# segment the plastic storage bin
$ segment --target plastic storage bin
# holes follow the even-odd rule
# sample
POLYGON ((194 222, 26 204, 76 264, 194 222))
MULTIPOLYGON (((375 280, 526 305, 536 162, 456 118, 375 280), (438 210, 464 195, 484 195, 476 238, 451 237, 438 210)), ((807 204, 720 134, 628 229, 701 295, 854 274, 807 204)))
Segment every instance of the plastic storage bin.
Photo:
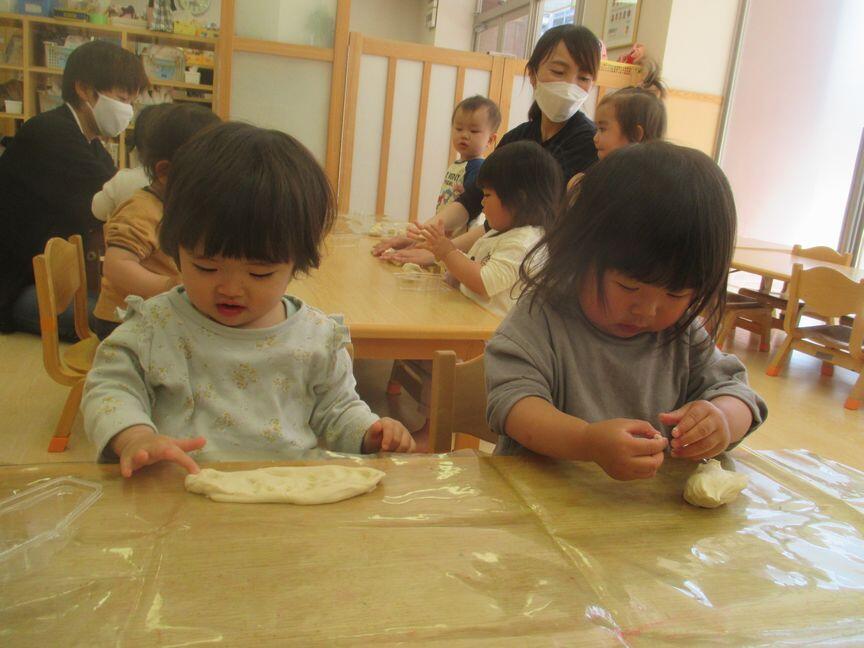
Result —
POLYGON ((102 485, 70 477, 55 478, 0 501, 0 583, 22 575, 47 563, 69 541, 75 520, 101 497, 102 485))
POLYGON ((43 16, 51 16, 55 4, 55 0, 19 0, 18 5, 18 12, 23 14, 43 16))
POLYGON ((69 55, 75 50, 77 46, 67 46, 51 41, 44 41, 45 61, 46 67, 51 68, 64 69, 69 55))

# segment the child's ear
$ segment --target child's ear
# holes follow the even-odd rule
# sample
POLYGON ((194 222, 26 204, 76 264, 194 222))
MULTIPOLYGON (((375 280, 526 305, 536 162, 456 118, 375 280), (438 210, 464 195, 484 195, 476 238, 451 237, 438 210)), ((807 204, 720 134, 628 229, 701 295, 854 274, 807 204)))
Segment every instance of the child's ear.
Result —
POLYGON ((635 133, 636 137, 633 142, 642 142, 644 138, 644 130, 642 126, 637 124, 635 128, 636 128, 635 133))
POLYGON ((92 85, 82 81, 75 81, 74 86, 75 93, 82 105, 85 104, 95 104, 98 95, 92 85))
POLYGON ((488 140, 486 150, 490 150, 494 149, 497 141, 498 133, 496 132, 492 132, 488 140))
POLYGON ((163 183, 167 182, 168 173, 170 172, 171 162, 167 160, 160 160, 155 164, 154 169, 156 180, 163 183))

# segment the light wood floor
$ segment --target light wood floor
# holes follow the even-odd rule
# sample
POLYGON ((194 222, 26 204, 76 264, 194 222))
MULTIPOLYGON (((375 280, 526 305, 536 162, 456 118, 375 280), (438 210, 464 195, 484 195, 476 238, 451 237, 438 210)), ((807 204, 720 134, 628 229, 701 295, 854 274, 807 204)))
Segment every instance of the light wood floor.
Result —
MULTIPOLYGON (((796 352, 789 367, 777 378, 769 378, 764 374, 770 355, 756 351, 756 343, 747 332, 739 330, 726 349, 738 354, 749 368, 751 384, 768 401, 769 417, 766 423, 745 442, 754 449, 805 449, 860 469, 864 469, 864 410, 850 411, 843 408, 843 403, 855 379, 855 374, 838 367, 831 378, 820 376, 820 361, 796 352)), ((80 415, 66 453, 48 454, 46 448, 68 391, 47 378, 42 366, 41 345, 37 338, 22 334, 0 336, 0 354, 8 360, 0 369, 0 464, 22 464, 85 461, 93 460, 94 451, 82 432, 80 415)), ((410 429, 417 429, 424 419, 407 394, 394 399, 385 396, 384 389, 389 372, 389 362, 358 362, 357 370, 359 391, 377 413, 402 419, 410 429)), ((777 330, 773 349, 783 334, 777 330)))

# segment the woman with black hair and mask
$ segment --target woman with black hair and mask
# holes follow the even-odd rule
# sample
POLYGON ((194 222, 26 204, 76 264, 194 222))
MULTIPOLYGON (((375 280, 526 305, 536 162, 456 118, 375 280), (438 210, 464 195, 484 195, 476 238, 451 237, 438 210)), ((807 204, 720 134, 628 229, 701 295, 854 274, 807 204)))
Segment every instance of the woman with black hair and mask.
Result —
MULTIPOLYGON (((141 61, 132 53, 108 42, 96 40, 80 46, 70 54, 63 75, 62 86, 63 106, 40 114, 25 122, 0 160, 0 221, 3 231, 0 241, 0 332, 20 330, 38 334, 40 329, 31 258, 42 251, 48 239, 55 236, 67 238, 73 234, 85 236, 101 224, 90 214, 93 195, 117 172, 112 158, 103 145, 103 140, 117 136, 126 129, 133 116, 132 103, 149 83, 141 61)), ((60 339, 75 339, 71 311, 61 316, 60 339)))

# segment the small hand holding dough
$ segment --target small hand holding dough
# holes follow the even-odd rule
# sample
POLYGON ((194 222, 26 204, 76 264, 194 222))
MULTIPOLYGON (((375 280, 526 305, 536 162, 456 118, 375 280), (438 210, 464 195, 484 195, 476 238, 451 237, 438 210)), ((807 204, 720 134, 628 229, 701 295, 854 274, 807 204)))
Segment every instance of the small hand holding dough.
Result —
POLYGON ((271 467, 245 471, 225 472, 212 469, 202 469, 199 473, 187 475, 185 486, 189 492, 202 494, 217 502, 252 503, 288 503, 304 505, 322 504, 336 502, 372 491, 386 474, 382 471, 366 467, 350 467, 338 465, 325 466, 271 467))
POLYGON ((718 460, 712 459, 705 463, 700 464, 686 482, 683 495, 685 500, 692 505, 707 508, 715 508, 734 501, 738 495, 748 484, 748 477, 733 471, 724 470, 718 460))

